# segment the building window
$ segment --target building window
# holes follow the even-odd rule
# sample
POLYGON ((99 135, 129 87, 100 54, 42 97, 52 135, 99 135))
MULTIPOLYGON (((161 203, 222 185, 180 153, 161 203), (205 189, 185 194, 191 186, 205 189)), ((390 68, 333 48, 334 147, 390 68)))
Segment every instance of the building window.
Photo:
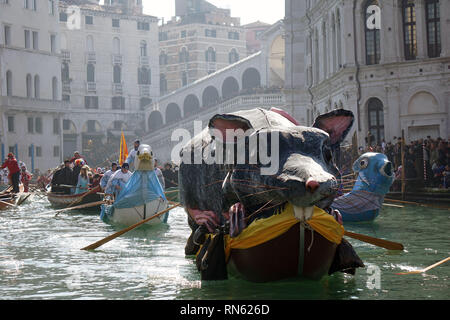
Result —
POLYGON ((216 35, 216 30, 214 29, 205 29, 205 36, 208 37, 214 37, 215 39, 216 35))
POLYGON ((145 85, 150 85, 151 83, 151 71, 149 68, 141 67, 143 68, 138 68, 138 84, 145 85))
POLYGON ((137 23, 137 29, 140 30, 146 30, 146 31, 150 30, 150 26, 149 22, 145 22, 139 21, 137 23))
POLYGON ((54 2, 56 1, 53 0, 48 0, 48 11, 50 15, 54 15, 55 11, 55 6, 54 2))
POLYGON ((162 52, 159 57, 159 64, 162 65, 167 65, 168 63, 168 57, 166 53, 162 52))
POLYGON ((30 9, 31 8, 30 1, 31 0, 24 0, 24 8, 26 9, 30 9))
POLYGON ((85 16, 85 24, 88 25, 93 25, 93 16, 85 16))
POLYGON ((95 68, 94 64, 90 63, 88 64, 87 65, 87 82, 95 82, 95 68))
POLYGON ((167 93, 167 80, 165 74, 160 74, 160 94, 163 95, 167 93))
POLYGON ((28 149, 28 155, 30 158, 33 157, 34 146, 32 145, 30 145, 28 149))
POLYGON ((187 72, 183 71, 182 74, 182 86, 186 86, 188 82, 187 77, 187 72))
POLYGON ((67 62, 63 62, 61 68, 61 79, 62 83, 69 83, 70 81, 70 77, 69 64, 67 62))
POLYGON ((181 38, 186 38, 186 30, 182 30, 184 31, 180 31, 182 32, 180 34, 181 38))
POLYGON ((31 134, 35 133, 34 132, 34 118, 30 117, 28 117, 27 120, 27 127, 28 131, 27 132, 31 134))
POLYGON ((60 12, 59 15, 59 21, 62 22, 67 22, 67 13, 63 12, 60 12))
POLYGON ((189 54, 186 48, 187 47, 183 47, 180 52, 179 55, 179 62, 183 63, 184 62, 188 62, 189 60, 189 54))
POLYGON ((229 53, 229 63, 231 64, 238 61, 239 59, 239 55, 236 49, 233 48, 229 53))
POLYGON ((120 96, 115 96, 117 97, 112 97, 112 109, 119 110, 124 110, 125 108, 125 98, 120 96))
POLYGON ((94 52, 94 41, 92 35, 88 35, 86 39, 86 43, 87 51, 90 52, 94 52))
POLYGON ((120 84, 121 82, 121 67, 117 65, 116 64, 113 68, 113 82, 116 84, 120 84))
POLYGON ((116 37, 114 38, 113 39, 113 53, 117 55, 120 55, 120 39, 116 37))
POLYGON ((31 34, 30 30, 24 30, 24 38, 25 48, 27 49, 31 48, 31 34))
POLYGON ((143 40, 140 43, 140 56, 144 56, 143 57, 147 56, 147 42, 143 40))
POLYGON ((70 130, 71 125, 71 121, 69 120, 64 119, 63 122, 63 130, 70 130))
POLYGON ((7 96, 12 96, 13 94, 13 78, 12 73, 9 69, 6 73, 6 90, 7 96))
POLYGON ((430 58, 439 57, 441 53, 441 43, 440 20, 440 5, 439 0, 426 0, 426 15, 427 35, 428 51, 428 55, 430 58))
POLYGON ((62 96, 62 101, 70 101, 70 95, 64 94, 62 96))
POLYGON ((4 42, 5 46, 7 46, 11 44, 11 27, 7 25, 5 25, 4 28, 4 42))
POLYGON ((228 39, 239 40, 239 32, 228 32, 228 39))
POLYGON ((50 49, 52 53, 55 53, 56 51, 56 35, 50 35, 50 45, 51 45, 50 49))
POLYGON ((58 81, 56 77, 53 77, 52 80, 52 96, 53 100, 58 100, 58 81))
POLYGON ((364 21, 365 29, 366 60, 366 64, 368 65, 379 64, 381 56, 380 37, 380 21, 377 20, 379 17, 378 13, 380 9, 379 5, 378 0, 367 0, 365 7, 365 17, 364 21))
POLYGON ((159 32, 159 41, 163 41, 168 40, 168 33, 166 32, 159 32))
POLYGON ((38 117, 36 117, 35 120, 35 132, 38 133, 42 134, 43 132, 42 122, 42 118, 38 117))
POLYGON ((98 97, 96 96, 85 96, 85 108, 88 109, 98 109, 98 97))
POLYGON ((37 99, 41 98, 40 97, 40 80, 38 75, 35 75, 34 80, 34 93, 35 93, 34 97, 37 99))
POLYGON ((7 117, 8 127, 8 132, 14 132, 14 127, 15 121, 14 116, 9 116, 7 117))
POLYGON ((372 145, 380 144, 384 138, 384 121, 383 104, 379 99, 375 98, 371 98, 368 103, 368 125, 369 131, 372 137, 372 141, 368 141, 372 145))
POLYGON ((112 19, 112 27, 117 28, 121 27, 120 26, 120 19, 112 19))
POLYGON ((59 134, 60 132, 60 123, 59 119, 55 118, 53 120, 53 134, 59 134))
POLYGON ((33 48, 34 50, 38 50, 39 48, 38 37, 38 33, 37 31, 33 31, 32 33, 33 39, 33 48))
POLYGON ((36 157, 42 157, 42 147, 38 146, 36 146, 36 157))
POLYGON ((205 60, 208 62, 215 62, 216 60, 216 55, 215 50, 211 47, 209 47, 207 51, 205 53, 205 60))
POLYGON ((92 132, 96 132, 96 121, 94 120, 88 120, 87 123, 87 132, 92 133, 92 132))
POLYGON ((32 98, 32 76, 29 74, 27 74, 26 79, 26 90, 27 98, 32 98))
POLYGON ((416 23, 416 16, 415 5, 414 0, 403 0, 402 8, 403 16, 404 45, 405 59, 408 60, 415 60, 417 53, 417 46, 416 23))
POLYGON ((53 149, 53 157, 59 157, 60 153, 60 147, 58 146, 54 146, 53 149))

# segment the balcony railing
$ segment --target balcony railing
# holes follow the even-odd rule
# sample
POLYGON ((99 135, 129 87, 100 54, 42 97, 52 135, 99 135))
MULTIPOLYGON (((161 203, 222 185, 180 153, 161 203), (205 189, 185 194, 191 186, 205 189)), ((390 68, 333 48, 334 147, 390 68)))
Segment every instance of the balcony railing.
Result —
POLYGON ((62 93, 64 94, 71 93, 71 89, 70 82, 62 82, 62 93))
POLYGON ((70 62, 71 60, 71 53, 69 51, 65 50, 61 50, 61 56, 62 60, 66 62, 70 62))
POLYGON ((96 53, 94 52, 88 52, 87 51, 86 56, 87 63, 96 63, 96 53))
POLYGON ((113 87, 112 88, 113 94, 118 95, 123 95, 123 83, 113 83, 113 87))
POLYGON ((86 88, 88 92, 96 92, 96 82, 86 82, 86 88))
POLYGON ((147 56, 140 56, 139 59, 140 65, 143 66, 149 66, 149 57, 147 56))
POLYGON ((112 56, 112 63, 115 65, 122 65, 122 55, 114 54, 112 56))
POLYGON ((139 85, 140 95, 141 96, 150 96, 150 85, 139 85))

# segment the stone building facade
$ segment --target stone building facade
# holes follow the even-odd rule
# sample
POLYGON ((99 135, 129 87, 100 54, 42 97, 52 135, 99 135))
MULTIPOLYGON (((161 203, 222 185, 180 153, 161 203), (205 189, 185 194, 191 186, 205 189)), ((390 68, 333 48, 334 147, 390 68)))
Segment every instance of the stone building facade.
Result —
POLYGON ((62 120, 69 105, 61 100, 61 78, 58 15, 58 0, 38 1, 26 0, 22 1, 0 0, 0 125, 1 157, 3 162, 8 152, 13 152, 19 160, 25 163, 29 171, 38 168, 46 169, 59 164, 62 159, 62 120))
POLYGON ((450 22, 450 1, 438 0, 316 0, 298 1, 286 0, 285 28, 286 32, 286 81, 285 90, 288 107, 302 123, 311 124, 316 116, 334 108, 344 108, 352 110, 356 117, 355 125, 349 137, 356 131, 359 145, 365 145, 365 138, 369 130, 377 142, 388 141, 400 136, 403 129, 407 141, 429 136, 447 138, 450 134, 450 22))
POLYGON ((162 96, 193 82, 203 77, 238 61, 247 56, 245 29, 240 26, 240 18, 230 17, 230 10, 218 8, 203 0, 194 1, 182 0, 176 0, 176 16, 159 27, 159 41, 160 51, 159 55, 160 73, 160 92, 162 96))

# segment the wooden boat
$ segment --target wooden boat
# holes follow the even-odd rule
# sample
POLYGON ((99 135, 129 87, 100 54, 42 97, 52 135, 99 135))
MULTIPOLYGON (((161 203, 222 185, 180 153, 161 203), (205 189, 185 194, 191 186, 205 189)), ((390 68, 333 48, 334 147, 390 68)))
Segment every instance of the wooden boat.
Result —
MULTIPOLYGON (((47 197, 52 206, 56 208, 63 208, 78 205, 101 201, 103 199, 103 195, 96 194, 101 191, 100 185, 96 187, 81 194, 62 194, 50 192, 47 192, 47 197)), ((94 206, 85 209, 96 210, 100 210, 100 204, 99 206, 94 206)))
MULTIPOLYGON (((112 211, 112 206, 105 205, 105 208, 101 211, 110 214, 105 214, 101 217, 103 221, 113 224, 126 226, 130 226, 143 220, 167 208, 168 208, 168 201, 160 198, 144 204, 139 206, 123 208, 116 208, 112 211)), ((167 223, 169 212, 164 214, 145 223, 147 225, 154 225, 162 223, 167 223)))

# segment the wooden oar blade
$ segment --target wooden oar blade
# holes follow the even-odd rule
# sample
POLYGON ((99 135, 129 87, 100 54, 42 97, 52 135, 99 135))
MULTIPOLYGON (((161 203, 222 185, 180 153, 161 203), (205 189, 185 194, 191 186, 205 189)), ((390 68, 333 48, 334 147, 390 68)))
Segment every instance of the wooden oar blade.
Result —
POLYGON ((444 263, 448 261, 450 261, 450 257, 448 257, 444 259, 432 265, 431 265, 424 269, 420 270, 416 270, 408 272, 396 273, 396 275, 401 275, 414 274, 418 274, 423 273, 431 269, 444 263))
POLYGON ((182 204, 178 203, 155 214, 150 217, 139 222, 133 225, 115 233, 90 245, 83 248, 80 249, 82 250, 93 250, 108 242, 129 231, 165 213, 182 204))
POLYGON ((382 239, 372 237, 347 231, 345 231, 345 235, 355 239, 369 243, 390 250, 404 250, 404 246, 400 243, 390 241, 382 239))

